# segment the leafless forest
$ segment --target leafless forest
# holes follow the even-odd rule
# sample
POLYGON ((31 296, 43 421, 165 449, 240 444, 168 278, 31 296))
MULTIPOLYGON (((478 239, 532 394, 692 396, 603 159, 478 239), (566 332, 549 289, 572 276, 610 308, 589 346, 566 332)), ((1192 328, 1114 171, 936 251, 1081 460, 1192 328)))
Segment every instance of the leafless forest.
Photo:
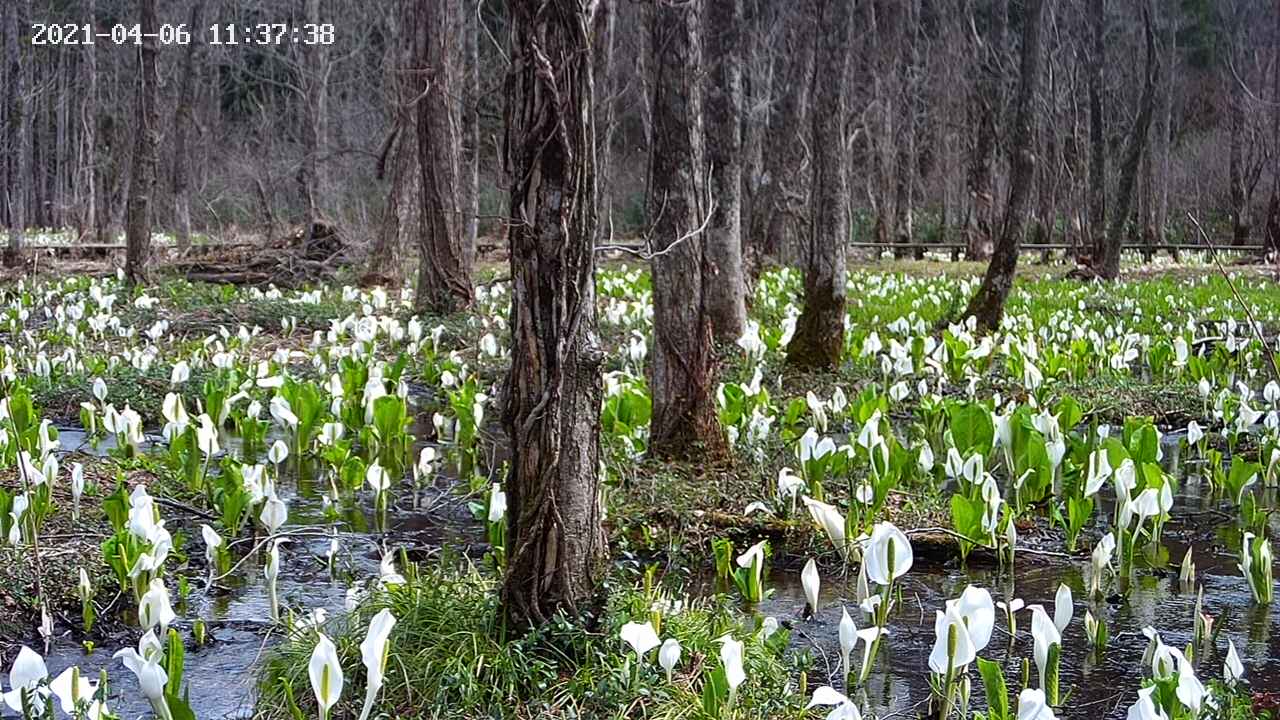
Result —
MULTIPOLYGON (((4 7, 0 173, 12 261, 27 228, 70 228, 78 242, 109 243, 129 225, 131 196, 153 232, 226 240, 278 236, 323 221, 368 251, 369 273, 394 278, 422 239, 446 238, 429 256, 440 286, 466 296, 464 270, 476 250, 500 241, 510 179, 504 144, 504 89, 511 56, 507 9, 501 0, 361 3, 332 0, 6 0, 4 7), (258 27, 260 23, 333 25, 333 43, 216 41, 210 26, 258 27), (111 42, 105 32, 146 23, 190 28, 191 42, 111 42), (104 35, 92 43, 33 41, 33 25, 88 25, 104 35)), ((997 237, 1015 175, 1016 97, 1026 3, 1018 0, 903 0, 850 2, 847 18, 831 18, 825 3, 770 0, 701 0, 689 46, 673 63, 653 43, 658 2, 602 3, 591 23, 601 243, 657 237, 654 195, 669 181, 687 182, 701 212, 713 198, 715 236, 739 237, 748 273, 765 259, 800 260, 805 227, 832 203, 847 203, 852 242, 892 244, 901 255, 939 244, 973 258, 987 258, 997 237), (698 168, 673 167, 670 153, 651 160, 651 149, 673 131, 688 135, 698 168), (838 155, 847 166, 847 183, 829 188, 818 170, 838 155), (667 106, 667 71, 682 73, 678 109, 667 106), (848 90, 836 106, 826 94, 843 76, 848 90)), ((1280 9, 1264 0, 1056 0, 1043 7, 1041 78, 1031 105, 1033 170, 1024 204, 1023 241, 1070 246, 1107 275, 1117 246, 1195 243, 1185 211, 1205 219, 1220 242, 1270 246, 1277 229, 1280 9)))

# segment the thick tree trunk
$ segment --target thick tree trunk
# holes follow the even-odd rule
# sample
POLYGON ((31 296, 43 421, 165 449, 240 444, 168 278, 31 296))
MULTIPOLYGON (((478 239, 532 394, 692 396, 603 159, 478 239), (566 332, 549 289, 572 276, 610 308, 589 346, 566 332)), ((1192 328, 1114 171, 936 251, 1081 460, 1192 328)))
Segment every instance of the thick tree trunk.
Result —
MULTIPOLYGON (((196 56, 201 46, 195 33, 186 49, 180 76, 176 110, 174 114, 174 153, 172 173, 172 189, 174 196, 177 243, 179 251, 184 252, 190 248, 192 232, 189 191, 189 163, 187 141, 187 134, 192 122, 194 111, 193 95, 194 89, 196 56)), ((192 6, 189 28, 201 28, 205 0, 196 0, 192 6)))
POLYGON ((747 0, 747 18, 745 22, 749 38, 744 42, 744 103, 742 117, 742 200, 740 214, 740 225, 745 289, 749 280, 758 274, 757 240, 753 237, 755 210, 764 172, 764 138, 768 125, 769 109, 772 103, 774 63, 763 37, 768 31, 768 23, 774 16, 771 5, 763 0, 747 0))
POLYGON ((743 24, 742 0, 717 0, 707 4, 707 61, 710 71, 706 95, 706 141, 713 208, 705 244, 709 282, 706 287, 706 305, 712 324, 714 338, 721 342, 731 342, 740 337, 745 327, 746 317, 741 230, 742 143, 741 132, 742 99, 741 64, 741 31, 743 24))
POLYGON ((1023 233, 1024 218, 1030 198, 1035 171, 1036 97, 1040 73, 1041 18, 1044 0, 1026 0, 1023 11, 1020 78, 1016 99, 1016 110, 1012 140, 1013 157, 1009 199, 1000 235, 981 285, 963 314, 976 318, 979 329, 989 332, 999 328, 1005 302, 1012 287, 1023 233))
POLYGON ((1092 44, 1089 71, 1089 126, 1090 156, 1088 186, 1088 220, 1087 235, 1095 262, 1105 254, 1107 158, 1105 133, 1104 84, 1106 18, 1105 13, 1105 0, 1090 0, 1089 6, 1092 34, 1092 44))
POLYGON ((710 317, 708 313, 706 238, 699 232, 708 211, 703 200, 703 125, 699 80, 702 74, 699 4, 673 0, 658 0, 652 12, 650 47, 654 64, 653 137, 650 153, 650 189, 647 209, 655 252, 651 265, 654 302, 654 343, 652 381, 653 408, 649 451, 658 457, 691 457, 703 450, 717 455, 725 450, 714 402, 715 368, 710 317))
POLYGON ((814 30, 817 41, 813 87, 812 147, 824 149, 814 153, 810 229, 805 272, 804 306, 787 350, 788 362, 799 366, 833 368, 838 366, 844 349, 845 251, 850 229, 844 129, 847 105, 852 17, 852 4, 846 0, 818 0, 814 30))
POLYGON ((1156 53, 1150 8, 1144 7, 1144 30, 1146 38, 1146 70, 1143 90, 1139 103, 1137 116, 1127 137, 1119 174, 1115 207, 1107 232, 1103 252, 1095 268, 1099 276, 1105 279, 1117 279, 1120 273, 1120 258, 1126 224, 1130 219, 1138 172, 1143 154, 1146 150, 1148 134, 1154 110, 1155 91, 1158 82, 1160 59, 1156 53))
POLYGON ((4 17, 0 19, 4 22, 7 76, 9 80, 5 98, 7 110, 6 145, 10 157, 7 163, 9 172, 5 188, 5 208, 8 219, 8 242, 4 252, 3 265, 11 267, 20 263, 26 222, 25 188, 30 177, 27 148, 28 102, 24 81, 25 77, 19 39, 24 31, 27 19, 21 16, 24 3, 12 2, 7 4, 4 17))
POLYGON ((457 203, 457 169, 455 165, 455 137, 451 130, 452 89, 449 85, 452 37, 445 31, 448 21, 449 5, 457 0, 417 0, 417 65, 422 74, 420 97, 416 105, 417 145, 421 185, 419 189, 420 255, 416 307, 420 310, 445 315, 471 303, 472 297, 471 269, 466 260, 457 203))
POLYGON ((599 434, 602 354, 596 332, 593 253, 598 213, 593 162, 594 150, 589 6, 585 0, 511 0, 511 67, 507 82, 508 171, 512 179, 510 232, 512 361, 506 381, 504 423, 511 442, 511 467, 508 477, 508 565, 500 594, 510 626, 517 631, 547 622, 561 611, 576 616, 602 603, 599 596, 607 548, 598 493, 599 434))
POLYGON ((127 207, 126 234, 126 279, 131 284, 143 283, 147 280, 150 251, 153 198, 157 175, 159 136, 158 103, 157 35, 158 30, 155 0, 140 0, 140 29, 142 37, 139 54, 135 118, 135 148, 132 163, 127 207))

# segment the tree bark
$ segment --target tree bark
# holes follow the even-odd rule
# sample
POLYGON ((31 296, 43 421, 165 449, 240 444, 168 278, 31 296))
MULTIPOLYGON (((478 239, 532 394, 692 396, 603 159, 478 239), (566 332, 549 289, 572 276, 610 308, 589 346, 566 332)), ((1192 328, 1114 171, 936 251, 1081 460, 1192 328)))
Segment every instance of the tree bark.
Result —
POLYGON ((19 40, 27 21, 21 14, 25 3, 9 2, 4 19, 7 75, 9 79, 5 100, 7 108, 6 146, 9 150, 8 175, 5 190, 5 203, 8 219, 8 241, 2 263, 8 267, 17 266, 21 261, 26 215, 25 188, 30 176, 28 160, 27 119, 29 103, 25 86, 25 74, 19 40))
POLYGON ((974 23, 979 27, 987 28, 984 38, 979 38, 981 58, 980 74, 971 99, 971 118, 976 134, 971 153, 968 174, 968 191, 972 201, 966 231, 966 258, 970 260, 982 260, 990 257, 995 236, 995 201, 994 168, 1002 90, 1002 58, 1004 51, 1005 21, 1007 14, 1006 0, 987 0, 981 4, 990 16, 985 23, 974 23))
POLYGON ((417 145, 421 181, 419 191, 420 221, 418 286, 415 303, 419 311, 447 314, 470 304, 473 292, 470 267, 466 261, 457 202, 457 169, 455 163, 455 138, 451 130, 451 97, 449 62, 452 58, 451 37, 446 31, 450 4, 457 0, 417 0, 417 66, 422 76, 421 91, 416 107, 417 145))
POLYGON ((384 91, 392 124, 378 159, 375 173, 380 180, 389 176, 387 194, 364 280, 365 284, 396 284, 405 278, 401 262, 407 229, 415 227, 411 220, 418 218, 413 206, 417 199, 416 188, 417 152, 413 101, 417 93, 408 70, 414 66, 415 50, 414 25, 396 13, 387 13, 387 34, 398 41, 385 52, 384 91))
POLYGON ((159 136, 158 103, 157 32, 156 0, 140 0, 140 29, 142 37, 139 53, 135 118, 135 146, 131 170, 128 200, 126 208, 126 279, 131 284, 145 283, 147 279, 150 253, 153 198, 157 175, 159 136))
POLYGON ((1146 65, 1144 85, 1135 121, 1127 137, 1118 180, 1115 210, 1111 217, 1102 254, 1095 268, 1099 277, 1106 279, 1118 279, 1120 271, 1120 258, 1125 228, 1129 220, 1140 163, 1147 146, 1148 133, 1154 110, 1155 91, 1158 82, 1160 59, 1156 53, 1150 8, 1145 6, 1143 12, 1146 43, 1146 65))
POLYGON ((507 159, 511 188, 510 246, 512 358, 505 389, 504 423, 511 441, 511 468, 508 478, 508 565, 500 594, 510 626, 519 632, 552 619, 560 611, 576 616, 603 603, 599 595, 607 550, 598 491, 599 435, 602 353, 596 333, 593 254, 598 212, 593 162, 592 56, 589 44, 592 3, 585 0, 511 0, 511 67, 507 79, 507 159))
POLYGON ((595 175, 597 183, 597 197, 600 213, 601 234, 612 238, 614 225, 613 215, 614 209, 614 152, 616 91, 614 58, 617 41, 617 18, 618 10, 613 3, 607 0, 597 5, 593 19, 593 32, 592 43, 596 154, 595 175))
POLYGON ((785 27, 786 44, 774 72, 784 72, 781 86, 774 84, 775 105, 764 141, 764 173, 752 205, 752 220, 747 248, 748 264, 753 275, 758 275, 763 268, 765 258, 779 258, 799 223, 799 217, 808 204, 808 190, 803 170, 807 164, 809 151, 801 141, 798 129, 805 127, 807 94, 813 67, 813 38, 803 16, 794 6, 784 19, 779 20, 785 27))
POLYGON ((655 252, 651 265, 654 302, 654 343, 652 381, 653 408, 649 451, 657 457, 693 457, 703 450, 718 456, 725 448, 713 398, 715 371, 711 322, 707 307, 709 279, 701 229, 708 210, 703 201, 703 123, 699 81, 702 72, 699 4, 673 0, 657 0, 651 15, 650 51, 654 63, 653 138, 650 151, 650 185, 647 208, 655 252))
MULTIPOLYGON (((196 57, 201 45, 197 34, 193 32, 192 40, 185 49, 182 69, 180 74, 177 104, 174 115, 174 153, 172 173, 172 190, 174 195, 177 244, 180 252, 185 252, 190 248, 192 232, 189 191, 189 163, 187 143, 187 134, 194 115, 193 93, 196 74, 195 69, 196 57)), ((197 0, 192 5, 189 28, 201 28, 205 0, 197 0)))
POLYGON ((479 163, 481 150, 479 113, 480 85, 479 50, 479 33, 478 20, 474 1, 461 0, 460 21, 462 47, 460 72, 456 75, 460 81, 461 111, 461 142, 459 148, 459 205, 461 209, 462 238, 466 266, 473 267, 478 241, 480 188, 479 183, 479 163))
POLYGON ((917 200, 917 127, 922 105, 920 94, 920 61, 919 40, 920 0, 905 0, 898 11, 903 14, 900 21, 901 34, 904 41, 901 45, 902 90, 900 104, 902 111, 895 125, 897 135, 894 213, 895 245, 895 257, 905 257, 908 252, 918 259, 923 256, 923 247, 915 247, 914 205, 917 200))
MULTIPOLYGON (((83 100, 81 123, 83 127, 83 157, 87 171, 83 180, 86 187, 86 201, 83 225, 90 229, 89 235, 96 240, 99 234, 100 173, 97 160, 98 86, 98 58, 96 44, 83 49, 87 59, 87 79, 88 87, 83 100)), ((97 4, 96 0, 87 0, 87 19, 96 36, 97 4)), ((81 236, 85 235, 82 229, 81 236)))
POLYGON ((1035 169, 1035 104, 1040 72, 1041 17, 1043 13, 1043 0, 1026 0, 1023 10, 1020 78, 1016 99, 1016 110, 1012 141, 1013 156, 1009 198, 1000 235, 981 285, 969 304, 964 314, 975 318, 980 329, 989 332, 999 328, 1005 302, 1012 287, 1023 233, 1024 220, 1031 193, 1035 169))
POLYGON ((1229 186, 1230 212, 1232 224, 1232 245, 1243 245, 1247 243, 1250 232, 1250 226, 1244 164, 1245 104, 1244 91, 1228 69, 1222 81, 1227 90, 1227 105, 1226 110, 1229 132, 1229 186))
MULTIPOLYGON (((1158 136, 1159 148, 1158 158, 1159 170, 1159 184, 1156 202, 1155 225, 1156 241, 1163 245, 1168 242, 1169 204, 1171 177, 1171 156, 1173 133, 1173 103, 1176 73, 1174 73, 1176 53, 1177 22, 1176 15, 1172 18, 1166 18, 1163 36, 1167 80, 1164 84, 1161 100, 1161 119, 1158 136)), ((1174 249, 1172 257, 1177 258, 1179 254, 1174 249)))
POLYGON ((788 362, 799 366, 833 368, 839 365, 844 346, 844 314, 846 278, 845 249, 850 230, 844 127, 848 102, 848 81, 853 7, 849 0, 818 0, 814 29, 817 40, 813 81, 812 147, 821 149, 814 154, 810 213, 811 217, 805 273, 804 306, 787 350, 788 362))
POLYGON ((707 4, 707 40, 710 81, 706 89, 706 141, 713 208, 705 246, 709 275, 706 303, 715 339, 720 342, 731 342, 743 335, 746 319, 745 294, 743 273, 741 223, 742 151, 741 123, 742 111, 741 48, 741 31, 744 21, 742 0, 716 0, 707 4))
POLYGON ((1104 84, 1106 15, 1105 0, 1091 0, 1089 5, 1092 34, 1092 44, 1089 71, 1089 125, 1090 155, 1088 185, 1088 234, 1089 242, 1095 260, 1102 258, 1105 253, 1107 160, 1105 132, 1104 84))
MULTIPOLYGON (((310 239, 320 219, 321 208, 327 204, 325 170, 321 160, 321 154, 327 145, 328 97, 328 79, 329 75, 328 54, 326 46, 317 44, 305 46, 303 57, 305 64, 301 71, 301 83, 304 103, 303 142, 304 155, 299 174, 299 178, 305 206, 305 236, 310 239)), ((314 25, 324 22, 320 6, 322 0, 305 0, 305 21, 314 25)))
MULTIPOLYGON (((1280 252, 1280 10, 1276 12, 1274 29, 1275 47, 1272 60, 1272 80, 1273 84, 1271 101, 1272 141, 1272 177, 1273 181, 1271 195, 1268 205, 1266 228, 1265 250, 1269 254, 1280 252)), ((1172 78, 1173 72, 1172 65, 1168 71, 1172 78)))

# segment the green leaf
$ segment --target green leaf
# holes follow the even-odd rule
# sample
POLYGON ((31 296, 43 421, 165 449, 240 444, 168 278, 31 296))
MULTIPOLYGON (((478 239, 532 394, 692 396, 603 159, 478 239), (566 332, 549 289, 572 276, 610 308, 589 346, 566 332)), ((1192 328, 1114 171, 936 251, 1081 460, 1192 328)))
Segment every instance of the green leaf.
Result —
POLYGON ((985 690, 989 711, 989 720, 1008 720, 1010 711, 1007 686, 1001 667, 997 662, 983 658, 978 658, 977 662, 985 690))

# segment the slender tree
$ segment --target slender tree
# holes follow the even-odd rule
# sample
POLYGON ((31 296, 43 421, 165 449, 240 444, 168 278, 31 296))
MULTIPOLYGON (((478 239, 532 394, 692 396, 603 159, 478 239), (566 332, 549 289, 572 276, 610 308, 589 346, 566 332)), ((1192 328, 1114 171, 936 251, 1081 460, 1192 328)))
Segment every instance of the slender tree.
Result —
POLYGON ((834 367, 838 365, 844 346, 844 308, 846 290, 845 248, 850 232, 844 129, 848 100, 848 82, 853 6, 852 0, 818 0, 814 21, 817 40, 813 80, 812 147, 822 149, 813 155, 810 224, 806 258, 803 308, 787 351, 789 363, 813 367, 834 367))
POLYGON ((971 202, 966 230, 966 259, 979 260, 989 258, 995 234, 995 195, 994 168, 1003 95, 1003 66, 1008 0, 982 0, 974 5, 983 11, 984 17, 974 19, 973 26, 979 29, 974 39, 978 46, 980 62, 978 81, 974 84, 970 102, 970 119, 975 136, 972 143, 967 174, 967 187, 971 202))
POLYGON ((969 303, 964 315, 974 317, 982 330, 991 331, 999 327, 1005 302, 1012 287, 1022 238, 1026 212, 1030 199, 1035 169, 1036 98, 1040 77, 1041 20, 1044 0, 1026 0, 1023 9, 1020 78, 1015 100, 1016 106, 1012 142, 1013 157, 1009 196, 1001 231, 981 285, 969 303))
POLYGON ((25 87, 20 38, 25 21, 21 13, 24 3, 15 2, 6 3, 4 15, 0 20, 4 24, 7 76, 9 80, 4 99, 7 107, 6 140, 9 155, 7 179, 4 196, 5 206, 9 220, 8 239, 3 261, 7 267, 20 263, 26 222, 25 211, 26 206, 25 193, 29 171, 26 135, 28 102, 25 87))
POLYGON ((1120 259, 1125 229, 1130 218, 1140 164, 1148 143, 1148 134, 1154 111, 1155 95, 1158 82, 1160 60, 1156 48, 1150 8, 1143 6, 1144 33, 1146 42, 1145 76, 1143 89, 1134 122, 1127 136, 1119 170, 1115 205, 1106 234, 1102 252, 1095 267, 1098 276, 1105 279, 1117 279, 1120 272, 1120 259))
MULTIPOLYGON (((196 77, 195 67, 202 45, 197 34, 193 34, 192 40, 185 49, 180 77, 176 108, 174 114, 174 151, 172 171, 172 185, 177 241, 180 252, 190 248, 192 229, 189 190, 189 151, 187 137, 194 115, 194 88, 196 77)), ((196 0, 192 6, 189 24, 190 28, 202 28, 205 0, 196 0)))
POLYGON ((460 44, 460 61, 457 74, 460 102, 459 187, 459 207, 462 214, 460 221, 465 260, 469 267, 473 266, 477 248, 479 207, 480 127, 479 105, 481 93, 480 86, 478 9, 475 0, 460 0, 459 12, 460 44))
POLYGON ((510 625, 518 630, 546 621, 561 611, 576 615, 597 605, 606 549, 598 491, 599 434, 602 354, 596 332, 593 256, 598 214, 593 162, 592 56, 589 45, 592 0, 511 0, 511 63, 507 81, 507 164, 511 180, 509 238, 512 297, 511 307, 512 361, 506 383, 504 422, 511 444, 511 468, 508 477, 508 565, 501 596, 510 625))
POLYGON ((151 241, 153 198, 157 177, 159 135, 158 104, 158 27, 155 0, 139 0, 141 41, 138 54, 138 74, 136 82, 135 141, 126 211, 126 279, 132 285, 147 280, 151 241))
POLYGON ((654 301, 653 404, 649 451, 658 456, 690 456, 702 449, 718 454, 725 448, 713 398, 715 371, 711 321, 708 309, 706 241, 703 235, 710 211, 703 197, 703 120, 699 81, 702 74, 699 3, 680 0, 657 0, 651 14, 650 48, 654 66, 653 135, 650 151, 650 184, 647 210, 654 253, 651 263, 654 301))
POLYGON ((711 280, 706 287, 706 302, 716 340, 729 343, 742 335, 746 320, 745 293, 743 273, 741 223, 742 157, 742 31, 744 20, 742 0, 717 0, 707 4, 706 41, 710 81, 706 88, 706 143, 713 208, 705 248, 711 280))
POLYGON ((419 190, 420 256, 416 305, 420 310, 441 313, 452 312, 470 303, 472 298, 471 268, 466 261, 457 196, 456 137, 451 128, 453 95, 449 81, 452 74, 448 66, 455 56, 450 44, 455 40, 447 31, 450 8, 457 0, 416 0, 417 44, 417 68, 422 77, 420 97, 416 99, 417 147, 421 181, 419 190))
POLYGON ((1106 120, 1104 103, 1105 87, 1105 61, 1106 5, 1105 0, 1089 0, 1089 15, 1092 44, 1090 54, 1088 89, 1089 97, 1089 160, 1088 183, 1088 233, 1094 259, 1101 258, 1105 252, 1107 177, 1106 120))

